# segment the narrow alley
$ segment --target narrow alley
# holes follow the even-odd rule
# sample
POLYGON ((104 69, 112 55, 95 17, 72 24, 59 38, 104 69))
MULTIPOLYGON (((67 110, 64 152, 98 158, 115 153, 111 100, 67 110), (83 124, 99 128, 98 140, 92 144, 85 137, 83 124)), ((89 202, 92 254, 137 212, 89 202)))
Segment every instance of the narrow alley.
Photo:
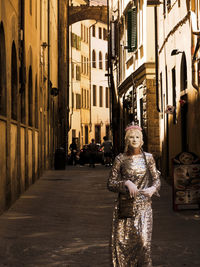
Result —
MULTIPOLYGON (((65 171, 48 171, 16 201, 14 205, 0 217, 0 266, 19 267, 23 266, 30 267, 53 266, 80 267, 94 267, 98 266, 109 267, 110 263, 109 244, 112 215, 112 209, 115 195, 108 191, 106 187, 106 183, 109 169, 99 165, 94 170, 86 166, 82 167, 76 166, 67 166, 65 171)), ((155 267, 176 267, 191 266, 195 267, 199 266, 200 258, 199 250, 200 244, 200 218, 197 216, 199 211, 191 211, 173 212, 171 201, 171 187, 162 180, 161 198, 155 197, 153 202, 154 212, 154 223, 153 242, 152 246, 153 252, 153 262, 155 267)))

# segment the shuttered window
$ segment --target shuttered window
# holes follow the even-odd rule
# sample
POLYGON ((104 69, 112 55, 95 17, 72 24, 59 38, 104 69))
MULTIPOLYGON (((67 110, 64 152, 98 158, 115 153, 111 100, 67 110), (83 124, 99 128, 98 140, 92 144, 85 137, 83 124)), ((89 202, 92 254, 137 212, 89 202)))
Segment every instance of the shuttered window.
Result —
POLYGON ((135 6, 134 8, 128 11, 127 18, 127 26, 128 26, 127 30, 128 48, 128 52, 133 52, 137 47, 137 9, 135 6))
POLYGON ((80 94, 76 94, 76 109, 80 109, 81 107, 81 95, 80 94))

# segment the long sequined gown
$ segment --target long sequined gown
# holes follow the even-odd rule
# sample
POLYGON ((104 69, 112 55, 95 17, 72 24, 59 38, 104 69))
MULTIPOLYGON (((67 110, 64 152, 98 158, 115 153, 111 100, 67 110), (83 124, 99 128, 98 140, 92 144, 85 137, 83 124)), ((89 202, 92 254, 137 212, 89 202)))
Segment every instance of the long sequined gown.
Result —
MULTIPOLYGON (((134 217, 128 218, 120 219, 118 215, 119 211, 119 199, 116 200, 113 216, 111 250, 112 248, 112 263, 114 267, 152 267, 151 252, 152 220, 152 215, 151 198, 145 196, 141 193, 139 193, 133 202, 132 207, 135 213, 134 217)), ((118 193, 126 193, 127 189, 124 183, 129 179, 137 186, 139 190, 147 188, 151 186, 155 186, 157 196, 160 185, 160 174, 156 167, 152 154, 145 152, 147 162, 151 176, 147 170, 147 166, 143 154, 140 154, 131 156, 127 156, 126 153, 120 154, 116 157, 110 173, 107 186, 109 190, 118 193)))

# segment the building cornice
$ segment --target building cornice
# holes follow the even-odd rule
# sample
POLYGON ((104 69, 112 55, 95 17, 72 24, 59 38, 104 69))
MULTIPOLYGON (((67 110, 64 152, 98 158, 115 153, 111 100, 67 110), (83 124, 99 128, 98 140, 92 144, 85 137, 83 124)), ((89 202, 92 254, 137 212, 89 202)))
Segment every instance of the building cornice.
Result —
POLYGON ((143 64, 136 70, 136 71, 132 73, 121 82, 118 87, 118 91, 119 95, 126 93, 126 91, 133 85, 133 81, 137 86, 138 81, 140 80, 144 80, 144 77, 148 75, 155 75, 155 68, 155 63, 148 62, 143 64), (153 69, 154 71, 154 72, 149 72, 150 69, 153 69))

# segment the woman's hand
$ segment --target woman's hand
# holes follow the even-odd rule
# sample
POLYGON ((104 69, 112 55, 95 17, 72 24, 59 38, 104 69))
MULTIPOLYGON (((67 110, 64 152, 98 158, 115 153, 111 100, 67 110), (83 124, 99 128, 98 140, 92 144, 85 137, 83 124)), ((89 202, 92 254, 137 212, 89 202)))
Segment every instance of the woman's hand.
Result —
POLYGON ((138 193, 138 188, 137 187, 132 181, 128 180, 125 182, 125 187, 126 185, 129 191, 130 197, 132 198, 133 196, 135 199, 138 193))
POLYGON ((156 188, 153 186, 150 187, 142 190, 140 190, 140 194, 141 193, 145 196, 149 197, 153 197, 151 196, 156 192, 156 188))

